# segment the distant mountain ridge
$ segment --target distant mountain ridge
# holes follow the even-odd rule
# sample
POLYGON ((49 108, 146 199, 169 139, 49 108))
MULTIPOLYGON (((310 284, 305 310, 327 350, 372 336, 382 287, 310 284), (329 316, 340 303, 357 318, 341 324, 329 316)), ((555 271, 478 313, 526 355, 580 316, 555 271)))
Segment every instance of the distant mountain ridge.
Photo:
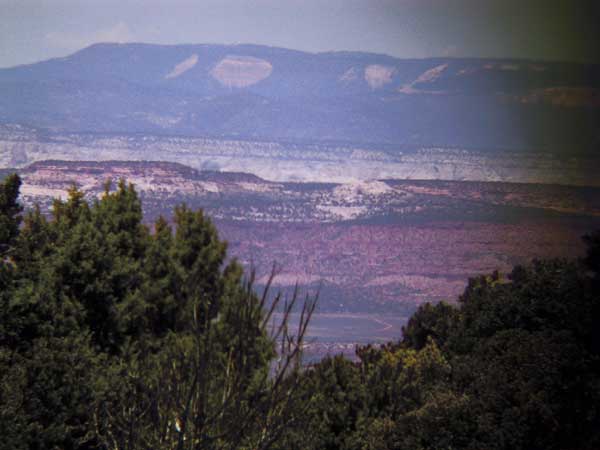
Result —
POLYGON ((589 153, 600 144, 600 67, 595 65, 517 60, 445 58, 403 60, 384 55, 353 52, 308 53, 280 48, 254 45, 208 45, 96 44, 66 57, 0 70, 0 124, 19 124, 56 133, 125 133, 302 142, 334 142, 365 145, 383 145, 398 148, 441 146, 492 151, 505 149, 547 151, 560 154, 589 153))

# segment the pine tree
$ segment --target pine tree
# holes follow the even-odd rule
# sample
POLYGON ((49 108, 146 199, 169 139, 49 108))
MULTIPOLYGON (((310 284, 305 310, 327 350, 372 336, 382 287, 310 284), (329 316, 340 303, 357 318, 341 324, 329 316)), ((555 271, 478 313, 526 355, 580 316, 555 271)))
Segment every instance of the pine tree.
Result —
POLYGON ((21 219, 21 214, 22 208, 18 202, 19 189, 21 185, 21 180, 18 175, 14 174, 8 176, 0 186, 0 257, 4 259, 7 255, 17 236, 21 219))

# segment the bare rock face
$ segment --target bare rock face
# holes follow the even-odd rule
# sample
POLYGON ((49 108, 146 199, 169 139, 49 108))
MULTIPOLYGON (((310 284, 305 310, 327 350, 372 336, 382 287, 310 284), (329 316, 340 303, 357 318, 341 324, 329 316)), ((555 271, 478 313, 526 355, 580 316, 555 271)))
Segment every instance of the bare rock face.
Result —
POLYGON ((199 58, 197 54, 190 55, 191 56, 175 66, 164 78, 167 79, 175 78, 181 75, 194 67, 198 62, 199 58))
POLYGON ((355 81, 359 76, 357 69, 355 67, 351 67, 351 68, 344 72, 338 79, 340 82, 345 83, 349 83, 355 81))
POLYGON ((223 86, 238 88, 243 88, 257 83, 269 77, 273 68, 272 64, 266 60, 249 56, 242 56, 230 55, 218 62, 214 68, 210 72, 213 78, 220 82, 223 86))
POLYGON ((394 68, 376 64, 374 65, 370 65, 365 68, 364 76, 366 81, 372 89, 377 89, 382 87, 387 84, 391 83, 395 70, 394 68))
POLYGON ((428 92, 429 93, 434 93, 437 91, 431 91, 427 89, 428 84, 431 84, 438 80, 442 75, 444 71, 448 68, 448 63, 439 65, 429 69, 423 73, 415 80, 410 83, 405 85, 401 87, 398 91, 405 94, 412 94, 428 92), (414 87, 420 85, 416 88, 414 87))

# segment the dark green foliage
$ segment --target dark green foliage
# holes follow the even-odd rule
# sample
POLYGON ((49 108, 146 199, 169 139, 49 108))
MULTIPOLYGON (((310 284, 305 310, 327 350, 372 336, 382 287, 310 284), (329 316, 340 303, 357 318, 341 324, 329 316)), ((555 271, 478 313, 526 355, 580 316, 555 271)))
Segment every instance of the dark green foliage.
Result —
POLYGON ((46 219, 37 208, 26 213, 21 223, 21 209, 17 202, 20 180, 14 175, 0 185, 0 246, 0 449, 267 449, 306 450, 465 449, 590 450, 600 448, 600 234, 587 235, 588 254, 579 261, 548 260, 517 267, 505 278, 496 273, 471 279, 457 304, 423 304, 407 323, 400 342, 357 348, 358 363, 337 356, 300 371, 300 349, 315 303, 304 304, 299 331, 289 331, 288 323, 297 297, 283 307, 283 319, 271 337, 272 312, 282 298, 277 295, 268 309, 267 293, 260 298, 253 290, 253 275, 246 279, 238 262, 226 260, 226 246, 205 214, 180 206, 174 212, 174 231, 166 220, 159 217, 151 230, 142 224, 142 207, 133 187, 121 181, 113 192, 108 182, 104 196, 90 204, 75 187, 66 201, 55 201, 51 219, 46 219))
POLYGON ((585 265, 593 272, 597 278, 600 273, 600 230, 596 231, 583 237, 588 249, 587 254, 584 260, 585 265))
POLYGON ((446 341, 450 332, 453 320, 455 319, 457 310, 443 301, 434 305, 427 303, 422 306, 412 315, 407 324, 402 329, 402 344, 410 348, 418 350, 424 347, 430 337, 439 345, 443 345, 446 341))
POLYGON ((496 273, 471 279, 457 306, 423 304, 406 324, 402 341, 377 348, 369 346, 358 349, 359 363, 345 365, 344 377, 332 376, 335 360, 324 360, 306 374, 305 387, 312 390, 315 404, 309 411, 308 433, 289 432, 285 448, 388 449, 521 449, 592 450, 600 447, 600 374, 598 257, 600 242, 597 232, 587 237, 588 253, 582 261, 555 260, 535 261, 530 265, 517 267, 505 278, 496 273))
POLYGON ((304 442, 302 446, 296 444, 295 448, 314 448, 329 449, 346 448, 354 433, 359 419, 367 413, 367 394, 361 382, 360 374, 352 363, 341 356, 337 356, 324 360, 308 373, 303 389, 317 395, 311 408, 311 413, 315 418, 312 422, 307 424, 304 429, 313 430, 309 435, 309 442, 304 442))
MULTIPOLYGON (((18 235, 22 209, 17 200, 18 198, 21 181, 17 174, 7 176, 0 186, 0 305, 6 302, 6 292, 11 279, 14 267, 12 257, 14 250, 14 242, 18 235)), ((0 332, 3 327, 0 323, 0 332)))
POLYGON ((21 181, 17 174, 13 174, 8 176, 0 185, 0 256, 4 256, 11 246, 18 234, 18 230, 21 219, 21 214, 22 209, 18 203, 18 198, 21 181))
POLYGON ((454 360, 456 385, 472 398, 470 406, 477 420, 477 440, 487 448, 522 448, 537 449, 596 448, 599 438, 598 431, 600 392, 597 380, 600 374, 598 363, 599 355, 594 344, 594 337, 597 320, 598 293, 593 290, 584 268, 574 262, 562 260, 535 261, 530 267, 516 267, 507 281, 491 278, 480 278, 472 281, 462 297, 460 319, 448 346, 454 360))
MULTIPOLYGON (((19 231, 21 209, 17 202, 20 179, 11 175, 0 187, 0 216, 2 244, 0 310, 0 448, 14 449, 163 448, 269 448, 294 415, 290 413, 299 369, 298 350, 305 332, 290 337, 283 322, 279 328, 279 338, 286 341, 288 351, 279 356, 285 363, 280 369, 271 367, 276 341, 265 332, 270 319, 265 308, 267 292, 261 300, 253 291, 252 282, 244 282, 242 269, 234 260, 226 264, 226 244, 219 239, 215 227, 203 213, 178 206, 174 214, 175 234, 164 219, 157 220, 152 233, 142 222, 142 208, 134 188, 121 180, 113 192, 108 181, 103 197, 90 204, 76 188, 72 188, 66 201, 55 200, 49 221, 36 208, 27 213, 19 231)), ((314 303, 308 303, 304 328, 314 309, 314 303)))

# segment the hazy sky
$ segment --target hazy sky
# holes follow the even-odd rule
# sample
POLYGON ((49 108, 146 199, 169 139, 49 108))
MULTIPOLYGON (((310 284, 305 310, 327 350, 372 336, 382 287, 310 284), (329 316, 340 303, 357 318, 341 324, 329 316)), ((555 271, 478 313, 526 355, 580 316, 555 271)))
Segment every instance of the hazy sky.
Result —
POLYGON ((95 42, 200 43, 258 43, 310 51, 345 50, 372 51, 402 57, 453 56, 509 57, 600 62, 600 0, 223 0, 0 0, 0 68, 66 55, 95 42))

